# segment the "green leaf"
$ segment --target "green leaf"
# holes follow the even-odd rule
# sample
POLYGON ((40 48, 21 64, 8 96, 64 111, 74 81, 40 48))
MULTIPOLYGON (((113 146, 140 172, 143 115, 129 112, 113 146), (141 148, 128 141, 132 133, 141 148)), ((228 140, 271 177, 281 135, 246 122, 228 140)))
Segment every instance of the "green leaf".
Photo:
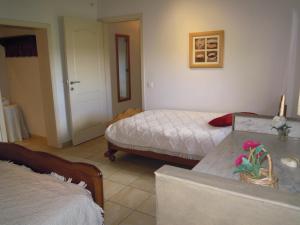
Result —
POLYGON ((265 158, 269 153, 268 152, 264 152, 259 158, 261 164, 263 162, 265 158))
POLYGON ((234 173, 233 171, 234 174, 243 172, 244 171, 240 168, 235 168, 234 173))
POLYGON ((241 164, 239 167, 235 168, 234 173, 248 172, 246 171, 248 171, 245 165, 241 164))
POLYGON ((258 145, 260 146, 256 147, 255 154, 258 154, 263 151, 263 145, 258 145))
POLYGON ((253 173, 254 177, 259 177, 260 165, 254 165, 253 168, 253 173))
POLYGON ((242 158, 242 165, 246 167, 244 168, 248 170, 248 171, 252 171, 253 170, 253 166, 249 161, 247 158, 242 158))

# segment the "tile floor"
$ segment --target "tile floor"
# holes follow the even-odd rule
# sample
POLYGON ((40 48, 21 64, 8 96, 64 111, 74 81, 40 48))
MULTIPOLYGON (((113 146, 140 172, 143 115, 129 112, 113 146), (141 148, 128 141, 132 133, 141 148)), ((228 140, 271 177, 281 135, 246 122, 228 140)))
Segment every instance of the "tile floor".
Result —
POLYGON ((77 161, 90 163, 96 166, 102 171, 104 179, 105 217, 105 225, 153 225, 156 223, 155 216, 155 206, 156 202, 155 189, 155 179, 154 172, 164 164, 164 162, 126 154, 121 152, 116 154, 117 158, 115 162, 111 162, 103 156, 107 148, 107 144, 103 136, 77 146, 73 146, 60 149, 52 148, 46 145, 44 139, 36 138, 32 138, 23 142, 18 143, 30 149, 41 151, 45 151, 71 161, 77 161))

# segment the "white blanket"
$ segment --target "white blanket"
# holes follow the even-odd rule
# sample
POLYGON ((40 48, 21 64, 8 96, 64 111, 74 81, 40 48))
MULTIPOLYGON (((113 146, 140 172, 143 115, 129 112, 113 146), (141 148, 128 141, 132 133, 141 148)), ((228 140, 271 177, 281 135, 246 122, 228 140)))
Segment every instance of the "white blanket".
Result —
POLYGON ((93 200, 89 192, 83 188, 75 184, 67 183, 49 175, 44 175, 32 172, 30 169, 23 166, 19 166, 5 161, 0 161, 0 224, 3 225, 100 225, 103 223, 102 210, 93 200))
POLYGON ((224 115, 219 113, 211 113, 184 111, 167 110, 150 110, 119 121, 109 126, 106 131, 105 135, 107 140, 120 147, 128 148, 132 149, 149 151, 176 156, 191 159, 199 160, 218 145, 231 131, 232 127, 223 127, 219 128, 210 126, 208 122, 213 119, 222 115, 224 115))

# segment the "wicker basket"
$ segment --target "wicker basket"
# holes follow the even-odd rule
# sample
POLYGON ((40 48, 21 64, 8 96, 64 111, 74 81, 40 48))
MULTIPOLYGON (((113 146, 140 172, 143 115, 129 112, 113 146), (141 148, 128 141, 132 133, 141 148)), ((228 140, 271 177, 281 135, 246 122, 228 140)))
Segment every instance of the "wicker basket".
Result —
MULTIPOLYGON (((271 157, 269 153, 266 157, 267 157, 268 163, 268 169, 264 168, 261 168, 260 171, 260 175, 263 177, 259 179, 252 178, 254 177, 247 173, 240 173, 240 178, 243 182, 250 183, 258 185, 271 187, 276 188, 277 188, 278 180, 274 175, 273 172, 273 165, 271 157)), ((252 149, 249 154, 248 159, 250 161, 252 157, 255 157, 254 153, 256 149, 252 149)), ((263 147, 263 151, 268 152, 264 149, 263 147)))

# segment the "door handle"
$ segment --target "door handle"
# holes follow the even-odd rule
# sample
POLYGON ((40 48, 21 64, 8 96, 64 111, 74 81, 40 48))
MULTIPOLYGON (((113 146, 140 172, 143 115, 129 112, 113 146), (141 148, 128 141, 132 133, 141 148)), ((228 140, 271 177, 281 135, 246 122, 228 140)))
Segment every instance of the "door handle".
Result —
POLYGON ((81 82, 79 81, 70 81, 70 85, 76 84, 81 82))

